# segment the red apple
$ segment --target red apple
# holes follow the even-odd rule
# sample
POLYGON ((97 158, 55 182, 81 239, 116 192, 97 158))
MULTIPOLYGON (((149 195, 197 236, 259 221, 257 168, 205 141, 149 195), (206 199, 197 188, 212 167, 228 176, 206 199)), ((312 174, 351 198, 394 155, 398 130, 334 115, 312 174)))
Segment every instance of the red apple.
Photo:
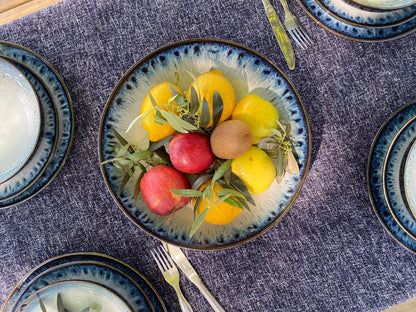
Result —
POLYGON ((191 187, 189 182, 184 175, 174 168, 168 166, 161 165, 154 167, 146 172, 140 182, 140 188, 144 199, 149 208, 156 214, 164 216, 170 214, 174 209, 177 210, 183 207, 190 202, 190 198, 173 194, 170 190, 173 189, 187 189, 191 187))
POLYGON ((192 174, 201 172, 206 169, 215 161, 216 157, 212 152, 210 146, 210 138, 206 135, 195 132, 190 132, 188 133, 179 133, 172 138, 169 144, 169 153, 172 164, 175 168, 184 173, 192 174))

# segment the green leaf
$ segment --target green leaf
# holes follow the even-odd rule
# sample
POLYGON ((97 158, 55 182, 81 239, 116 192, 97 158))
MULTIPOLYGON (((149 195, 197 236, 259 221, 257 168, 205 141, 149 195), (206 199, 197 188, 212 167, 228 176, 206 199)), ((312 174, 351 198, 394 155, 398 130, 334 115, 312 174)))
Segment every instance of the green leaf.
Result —
POLYGON ((232 196, 245 198, 244 194, 231 188, 222 188, 217 194, 218 197, 225 196, 223 195, 228 195, 232 196))
POLYGON ((197 209, 202 199, 202 197, 198 197, 195 203, 194 208, 194 220, 196 217, 197 209))
POLYGON ((46 308, 42 300, 43 299, 39 299, 39 304, 42 311, 43 312, 47 312, 46 308))
POLYGON ((63 304, 62 298, 60 293, 58 293, 57 298, 57 306, 58 312, 65 312, 65 308, 63 304))
POLYGON ((140 164, 139 164, 141 171, 138 177, 135 185, 134 194, 134 199, 136 202, 140 193, 140 183, 143 177, 146 172, 146 170, 144 166, 140 164))
POLYGON ((169 82, 169 86, 172 96, 175 97, 180 94, 169 82))
MULTIPOLYGON (((120 196, 125 186, 129 180, 131 176, 130 175, 128 172, 126 172, 123 177, 121 182, 120 185, 118 192, 118 194, 116 195, 120 196)), ((133 170, 134 172, 134 169, 133 170)))
POLYGON ((219 121, 221 117, 223 110, 223 101, 221 95, 216 91, 215 90, 213 97, 213 113, 212 120, 213 118, 213 123, 212 127, 215 128, 219 121))
POLYGON ((120 157, 122 156, 126 153, 130 146, 130 144, 125 144, 127 145, 122 146, 118 152, 117 151, 116 157, 120 157))
POLYGON ((151 142, 149 148, 150 151, 155 151, 159 149, 161 147, 165 145, 165 143, 169 142, 173 136, 173 135, 167 137, 162 139, 155 142, 151 142))
POLYGON ((132 162, 131 160, 127 159, 121 159, 117 161, 119 165, 124 166, 130 165, 132 162))
POLYGON ((201 113, 200 120, 200 127, 202 128, 206 128, 210 122, 211 118, 209 106, 207 101, 204 97, 201 113))
POLYGON ((144 150, 142 151, 138 151, 132 154, 127 157, 129 160, 137 162, 138 161, 149 157, 152 156, 153 152, 149 150, 144 150))
POLYGON ((246 185, 245 184, 236 174, 232 173, 231 172, 230 181, 230 186, 243 194, 248 202, 253 205, 255 205, 255 203, 248 190, 246 185))
POLYGON ((169 191, 173 193, 173 194, 185 197, 202 197, 203 195, 204 194, 200 191, 189 189, 172 189, 169 191))
POLYGON ((167 122, 163 117, 160 110, 158 109, 157 109, 155 114, 154 115, 154 122, 160 125, 163 125, 167 123, 167 122))
POLYGON ((198 229, 199 229, 203 222, 209 210, 209 208, 206 208, 198 215, 193 224, 191 228, 190 233, 189 232, 190 237, 192 237, 198 229))
POLYGON ((189 107, 189 113, 192 115, 196 114, 200 108, 200 104, 197 93, 193 86, 191 88, 190 100, 189 107))
POLYGON ((153 107, 157 108, 158 106, 157 102, 155 100, 150 91, 149 91, 148 95, 149 95, 150 100, 153 106, 153 107))
MULTIPOLYGON (((128 144, 129 144, 127 140, 118 133, 120 132, 117 132, 114 128, 113 126, 112 128, 111 128, 115 136, 120 143, 120 144, 124 146, 128 144)), ((134 153, 134 149, 130 146, 128 150, 130 153, 134 153)))
POLYGON ((234 199, 239 202, 242 206, 245 209, 249 211, 251 211, 248 203, 247 202, 245 198, 241 198, 238 197, 234 199))
POLYGON ((227 170, 231 167, 231 165, 232 159, 225 161, 216 171, 212 179, 212 185, 214 185, 215 181, 216 181, 224 175, 227 170))
POLYGON ((179 132, 184 133, 186 133, 190 131, 194 131, 198 129, 199 128, 185 121, 175 114, 175 113, 167 111, 161 111, 161 112, 163 116, 173 128, 179 132))
POLYGON ((240 202, 236 200, 231 197, 230 197, 226 199, 225 198, 224 202, 230 205, 238 208, 243 210, 244 208, 240 202))
POLYGON ((277 154, 274 160, 276 170, 276 174, 279 176, 283 176, 285 171, 285 166, 284 162, 285 158, 284 155, 284 151, 280 148, 277 150, 277 154))
POLYGON ((211 174, 206 174, 208 175, 203 175, 199 177, 194 181, 192 185, 192 189, 196 190, 205 182, 212 178, 213 175, 211 174))

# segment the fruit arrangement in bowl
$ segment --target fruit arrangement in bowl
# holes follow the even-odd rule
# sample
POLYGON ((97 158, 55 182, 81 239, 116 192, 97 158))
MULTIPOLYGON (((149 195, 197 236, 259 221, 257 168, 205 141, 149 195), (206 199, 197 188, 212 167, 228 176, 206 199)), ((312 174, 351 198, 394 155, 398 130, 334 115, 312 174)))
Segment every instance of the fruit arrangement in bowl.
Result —
POLYGON ((230 42, 215 40, 188 40, 159 49, 135 64, 120 80, 109 99, 101 122, 99 151, 103 176, 116 202, 132 221, 151 235, 173 244, 193 249, 212 249, 229 247, 256 237, 273 225, 286 213, 303 184, 310 161, 310 130, 304 107, 295 89, 277 67, 256 52, 230 42))

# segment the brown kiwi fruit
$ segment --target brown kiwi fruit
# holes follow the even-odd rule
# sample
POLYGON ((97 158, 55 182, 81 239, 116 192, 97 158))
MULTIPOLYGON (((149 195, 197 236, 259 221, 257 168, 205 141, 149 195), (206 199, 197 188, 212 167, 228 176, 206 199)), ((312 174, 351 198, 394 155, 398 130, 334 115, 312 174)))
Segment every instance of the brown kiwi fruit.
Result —
POLYGON ((228 120, 221 123, 215 128, 210 137, 210 142, 212 151, 217 158, 226 159, 233 159, 244 154, 249 148, 252 144, 253 136, 252 132, 250 128, 244 121, 236 120, 228 120))

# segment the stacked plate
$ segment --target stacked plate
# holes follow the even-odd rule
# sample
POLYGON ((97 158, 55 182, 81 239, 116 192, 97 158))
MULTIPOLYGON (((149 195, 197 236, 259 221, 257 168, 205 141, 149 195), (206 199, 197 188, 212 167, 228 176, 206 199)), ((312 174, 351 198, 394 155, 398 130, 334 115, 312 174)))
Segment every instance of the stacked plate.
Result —
POLYGON ((416 29, 416 0, 298 0, 307 13, 321 26, 338 35, 345 38, 362 41, 381 41, 396 38, 407 34, 416 29))
POLYGON ((416 181, 415 177, 416 165, 416 100, 395 113, 381 128, 373 142, 369 156, 367 177, 370 198, 380 220, 393 237, 403 245, 412 251, 416 253, 416 181))
MULTIPOLYGON (((38 131, 23 129, 21 121, 18 127, 8 119, 9 123, 5 128, 3 122, 0 129, 4 140, 4 133, 12 132, 14 136, 19 136, 19 131, 26 131, 22 138, 27 141, 26 136, 33 138, 28 142, 32 144, 24 152, 16 150, 15 156, 24 155, 18 165, 13 165, 14 171, 6 175, 7 170, 0 170, 0 208, 15 205, 35 195, 52 181, 61 168, 68 154, 72 140, 74 124, 72 106, 69 94, 62 80, 54 69, 42 57, 23 47, 10 43, 0 41, 1 72, 0 77, 6 72, 6 65, 22 75, 30 87, 25 89, 30 90, 34 93, 22 97, 35 97, 38 105, 33 111, 39 114, 37 126, 38 131)), ((12 147, 8 135, 2 147, 3 154, 6 148, 9 152, 12 147)), ((0 104, 0 108, 16 109, 16 105, 12 105, 8 102, 0 104)), ((7 116, 15 116, 18 114, 9 112, 7 116)), ((4 159, 11 158, 8 154, 4 159)), ((4 119, 4 112, 1 112, 4 119)), ((30 112, 27 116, 32 116, 30 112)))
POLYGON ((31 271, 13 290, 4 303, 1 312, 8 312, 23 311, 28 312, 41 311, 39 301, 41 299, 48 311, 56 311, 58 293, 61 296, 64 306, 72 311, 79 311, 87 307, 93 308, 97 306, 101 307, 101 311, 122 312, 159 312, 166 311, 165 305, 152 285, 138 272, 126 264, 114 258, 99 253, 72 253, 48 260, 31 271))

